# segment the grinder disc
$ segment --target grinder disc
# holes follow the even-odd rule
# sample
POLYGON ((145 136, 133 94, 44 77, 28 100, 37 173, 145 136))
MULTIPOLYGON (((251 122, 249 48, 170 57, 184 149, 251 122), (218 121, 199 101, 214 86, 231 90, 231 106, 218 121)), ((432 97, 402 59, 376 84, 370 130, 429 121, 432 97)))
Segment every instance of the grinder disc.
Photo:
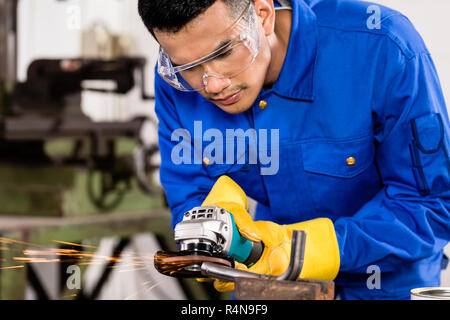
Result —
POLYGON ((154 257, 154 266, 159 272, 165 275, 175 277, 194 277, 201 278, 205 277, 201 274, 200 267, 203 262, 211 262, 226 266, 233 268, 234 267, 232 262, 222 257, 218 257, 199 255, 180 255, 180 253, 158 251, 154 257))

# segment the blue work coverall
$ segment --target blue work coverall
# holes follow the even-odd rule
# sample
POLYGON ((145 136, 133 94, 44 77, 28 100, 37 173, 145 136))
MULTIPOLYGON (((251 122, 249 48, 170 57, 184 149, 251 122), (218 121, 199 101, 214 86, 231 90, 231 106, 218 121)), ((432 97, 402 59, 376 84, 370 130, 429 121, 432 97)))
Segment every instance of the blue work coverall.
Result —
POLYGON ((409 299, 411 288, 439 285, 441 268, 444 261, 443 249, 450 239, 449 119, 436 69, 424 42, 409 20, 400 13, 385 7, 361 1, 318 0, 314 1, 292 0, 292 27, 287 54, 279 77, 270 90, 262 90, 251 108, 244 113, 233 115, 226 113, 198 94, 176 91, 157 74, 155 79, 156 111, 159 121, 159 143, 162 160, 160 176, 173 217, 173 226, 181 220, 184 212, 201 204, 218 177, 228 175, 241 186, 247 195, 258 202, 255 220, 270 220, 280 224, 288 224, 328 216, 334 223, 340 254, 340 270, 336 281, 336 292, 341 299, 409 299), (226 138, 226 129, 241 129, 245 132, 253 128, 257 134, 264 129, 267 135, 261 150, 278 154, 276 174, 261 174, 267 163, 249 162, 250 138, 245 148, 237 148, 235 139, 226 138), (224 135, 222 141, 214 136, 221 147, 235 149, 233 162, 222 161, 209 161, 204 152, 215 139, 201 135, 210 128, 224 135), (182 143, 192 150, 191 161, 181 163, 173 160, 173 153, 182 143), (192 140, 190 145, 180 135, 172 134, 181 127, 192 140))

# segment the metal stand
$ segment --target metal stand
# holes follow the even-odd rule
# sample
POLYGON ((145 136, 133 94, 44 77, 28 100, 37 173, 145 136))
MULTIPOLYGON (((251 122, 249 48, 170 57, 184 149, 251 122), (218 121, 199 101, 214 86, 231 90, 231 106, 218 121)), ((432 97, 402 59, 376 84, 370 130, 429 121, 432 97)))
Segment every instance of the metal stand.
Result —
POLYGON ((334 282, 330 281, 325 281, 305 279, 300 279, 296 281, 262 279, 240 278, 235 281, 235 295, 237 299, 242 300, 334 300, 334 282))

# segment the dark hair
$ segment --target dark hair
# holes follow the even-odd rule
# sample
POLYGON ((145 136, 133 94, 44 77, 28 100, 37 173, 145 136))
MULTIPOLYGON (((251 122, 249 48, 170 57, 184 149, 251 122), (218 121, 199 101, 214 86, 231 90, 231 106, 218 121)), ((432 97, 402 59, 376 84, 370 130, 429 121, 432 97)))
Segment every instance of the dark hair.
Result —
POLYGON ((205 11, 217 1, 221 1, 230 7, 232 14, 240 13, 248 3, 248 1, 240 0, 138 0, 138 11, 145 25, 152 35, 154 36, 154 30, 156 29, 175 33, 182 29, 187 24, 205 11))

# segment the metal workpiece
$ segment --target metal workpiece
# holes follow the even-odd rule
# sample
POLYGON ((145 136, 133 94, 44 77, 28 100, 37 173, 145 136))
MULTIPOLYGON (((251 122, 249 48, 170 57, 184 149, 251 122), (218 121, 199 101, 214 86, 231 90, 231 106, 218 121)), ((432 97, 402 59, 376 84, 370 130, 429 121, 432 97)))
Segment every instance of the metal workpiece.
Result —
POLYGON ((174 252, 166 252, 158 251, 154 258, 154 265, 156 270, 162 274, 169 276, 174 276, 179 278, 190 277, 202 278, 204 277, 200 272, 201 265, 204 263, 211 263, 214 265, 222 265, 226 266, 233 271, 234 262, 224 257, 217 257, 201 255, 185 255, 187 256, 180 255, 174 252))
POLYGON ((209 262, 203 262, 201 266, 201 272, 204 276, 232 282, 239 278, 268 279, 272 277, 264 274, 259 274, 243 270, 231 268, 213 263, 209 262))
POLYGON ((306 231, 293 230, 292 235, 290 262, 286 271, 281 275, 276 277, 276 280, 288 280, 295 281, 300 275, 303 266, 305 250, 306 238, 306 231))

